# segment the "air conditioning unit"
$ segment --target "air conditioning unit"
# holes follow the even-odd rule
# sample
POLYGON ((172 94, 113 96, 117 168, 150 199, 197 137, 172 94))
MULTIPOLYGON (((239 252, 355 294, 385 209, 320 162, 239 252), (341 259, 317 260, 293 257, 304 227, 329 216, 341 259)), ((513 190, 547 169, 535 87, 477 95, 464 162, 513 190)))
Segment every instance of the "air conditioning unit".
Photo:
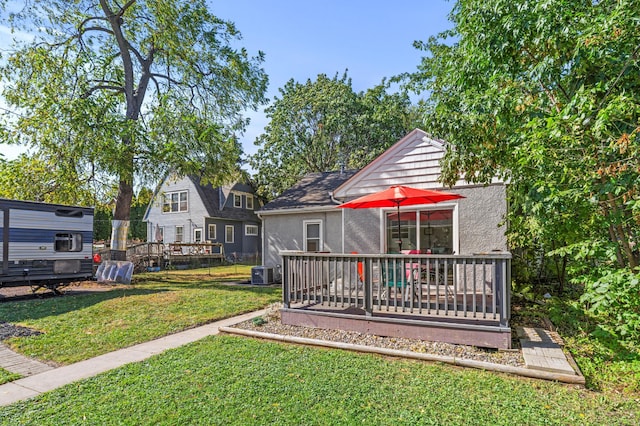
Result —
POLYGON ((257 267, 252 267, 251 272, 252 270, 251 279, 251 284, 256 285, 265 285, 274 283, 274 272, 272 267, 256 266, 257 267))

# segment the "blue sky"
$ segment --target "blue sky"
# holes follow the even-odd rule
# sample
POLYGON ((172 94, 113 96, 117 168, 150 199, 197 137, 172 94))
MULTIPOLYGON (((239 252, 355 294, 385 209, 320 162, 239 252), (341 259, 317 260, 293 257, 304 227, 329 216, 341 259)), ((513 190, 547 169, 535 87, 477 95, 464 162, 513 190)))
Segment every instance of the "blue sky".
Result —
MULTIPOLYGON (((363 91, 381 82, 383 78, 416 70, 422 53, 411 46, 414 40, 426 40, 430 37, 452 26, 446 17, 455 3, 443 0, 398 0, 394 1, 368 0, 326 0, 322 1, 288 0, 209 0, 213 13, 223 19, 234 22, 244 37, 240 43, 253 56, 260 50, 267 56, 263 66, 270 79, 268 98, 273 99, 288 80, 293 79, 301 83, 322 73, 332 77, 337 73, 342 74, 347 68, 355 91, 363 91)), ((253 154, 257 149, 253 143, 268 122, 262 111, 248 114, 253 121, 241 139, 246 154, 253 154)), ((5 146, 0 146, 7 159, 14 158, 21 150, 5 146)))
MULTIPOLYGON (((405 72, 416 71, 422 54, 412 46, 415 40, 426 40, 431 36, 452 27, 447 18, 454 2, 442 0, 398 0, 394 1, 368 0, 327 0, 319 2, 280 0, 267 1, 245 0, 211 0, 212 12, 221 18, 234 22, 243 36, 242 44, 253 55, 260 49, 266 56, 264 67, 270 79, 268 95, 270 99, 279 94, 278 90, 290 79, 303 83, 308 79, 315 80, 317 75, 323 73, 331 77, 348 69, 348 74, 352 79, 354 91, 363 91, 380 83, 384 77, 389 77, 405 72)), ((242 139, 245 152, 252 155, 257 149, 253 143, 267 123, 263 113, 251 113, 252 123, 242 139)))

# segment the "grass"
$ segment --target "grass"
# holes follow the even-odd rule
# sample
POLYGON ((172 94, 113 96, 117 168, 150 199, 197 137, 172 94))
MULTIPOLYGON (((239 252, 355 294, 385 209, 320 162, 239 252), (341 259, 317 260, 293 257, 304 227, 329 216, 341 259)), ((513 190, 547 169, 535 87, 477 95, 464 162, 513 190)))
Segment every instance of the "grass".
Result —
POLYGON ((231 286, 220 283, 249 278, 251 266, 212 267, 211 273, 206 269, 140 275, 135 278, 134 285, 112 291, 0 304, 0 316, 3 320, 38 330, 44 333, 37 336, 11 338, 5 341, 13 349, 28 356, 61 364, 72 363, 199 325, 261 308, 281 299, 281 289, 273 287, 231 286))
POLYGON ((4 383, 6 383, 20 378, 22 377, 18 374, 12 373, 8 371, 1 368, 0 369, 0 385, 4 383))
POLYGON ((0 410, 0 421, 4 424, 56 425, 61 424, 167 424, 255 425, 268 424, 314 425, 387 424, 400 425, 473 424, 510 425, 514 424, 607 425, 636 425, 640 420, 637 402, 614 395, 605 395, 554 383, 516 378, 498 374, 419 362, 390 359, 372 355, 272 343, 230 336, 215 336, 154 357, 48 393, 30 401, 18 403, 0 410))
MULTIPOLYGON (((528 424, 635 425, 640 423, 640 373, 638 344, 622 344, 598 328, 595 319, 588 317, 574 302, 553 298, 542 304, 529 304, 517 313, 533 321, 551 317, 586 376, 589 389, 468 369, 331 350, 294 346, 228 336, 212 337, 62 388, 0 410, 0 424, 280 424, 528 424)), ((279 288, 223 285, 219 282, 247 279, 251 267, 236 266, 209 270, 179 271, 138 276, 133 287, 95 294, 0 304, 0 318, 44 331, 44 335, 13 339, 9 342, 28 356, 70 362, 157 337, 175 331, 267 305, 281 297, 279 288)), ((13 379, 0 369, 0 381, 13 379)))

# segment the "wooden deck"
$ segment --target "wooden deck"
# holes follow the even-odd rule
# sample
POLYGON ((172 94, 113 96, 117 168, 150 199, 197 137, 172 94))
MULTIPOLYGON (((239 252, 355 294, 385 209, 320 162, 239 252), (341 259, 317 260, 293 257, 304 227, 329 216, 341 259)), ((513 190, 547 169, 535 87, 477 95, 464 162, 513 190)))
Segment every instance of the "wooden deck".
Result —
POLYGON ((510 300, 509 285, 510 253, 474 256, 416 255, 343 255, 285 252, 283 256, 283 290, 284 308, 282 314, 283 322, 288 324, 347 330, 387 336, 405 337, 497 348, 511 348, 511 330, 509 324, 510 300))

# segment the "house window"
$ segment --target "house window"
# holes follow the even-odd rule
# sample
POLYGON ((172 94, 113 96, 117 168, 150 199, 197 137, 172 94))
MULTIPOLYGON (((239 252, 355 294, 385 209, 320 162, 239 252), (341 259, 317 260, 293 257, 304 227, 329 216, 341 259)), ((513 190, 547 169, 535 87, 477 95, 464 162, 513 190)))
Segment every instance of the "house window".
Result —
POLYGON ((257 236, 259 230, 257 225, 245 225, 245 235, 248 236, 257 236))
POLYGON ((166 213, 181 212, 187 211, 188 207, 188 202, 187 191, 178 191, 180 192, 164 193, 163 206, 162 212, 166 213))
POLYGON ((184 227, 182 226, 176 226, 175 231, 175 237, 174 242, 179 243, 183 242, 184 238, 184 227))
POLYGON ((254 200, 252 196, 247 196, 246 199, 246 208, 252 210, 254 209, 254 200))
POLYGON ((82 235, 79 233, 56 233, 55 236, 55 252, 77 252, 82 251, 82 235))
POLYGON ((232 225, 226 225, 225 228, 225 242, 228 243, 233 243, 234 241, 234 226, 232 225))
POLYGON ((399 218, 397 212, 387 212, 386 219, 387 252, 397 253, 400 249, 400 240, 402 244, 402 250, 414 250, 422 253, 449 254, 454 252, 453 235, 453 208, 452 209, 424 210, 401 211, 399 218))
POLYGON ((322 231, 322 221, 303 221, 303 234, 304 246, 303 250, 307 252, 318 252, 323 250, 322 231))
POLYGON ((208 240, 215 241, 217 238, 216 225, 214 224, 209 224, 208 227, 208 240))
POLYGON ((241 208, 242 206, 242 200, 241 195, 235 194, 233 194, 233 200, 235 209, 236 208, 241 208))
POLYGON ((201 228, 197 228, 195 229, 194 230, 194 237, 193 239, 194 243, 201 243, 202 241, 202 230, 201 228))

